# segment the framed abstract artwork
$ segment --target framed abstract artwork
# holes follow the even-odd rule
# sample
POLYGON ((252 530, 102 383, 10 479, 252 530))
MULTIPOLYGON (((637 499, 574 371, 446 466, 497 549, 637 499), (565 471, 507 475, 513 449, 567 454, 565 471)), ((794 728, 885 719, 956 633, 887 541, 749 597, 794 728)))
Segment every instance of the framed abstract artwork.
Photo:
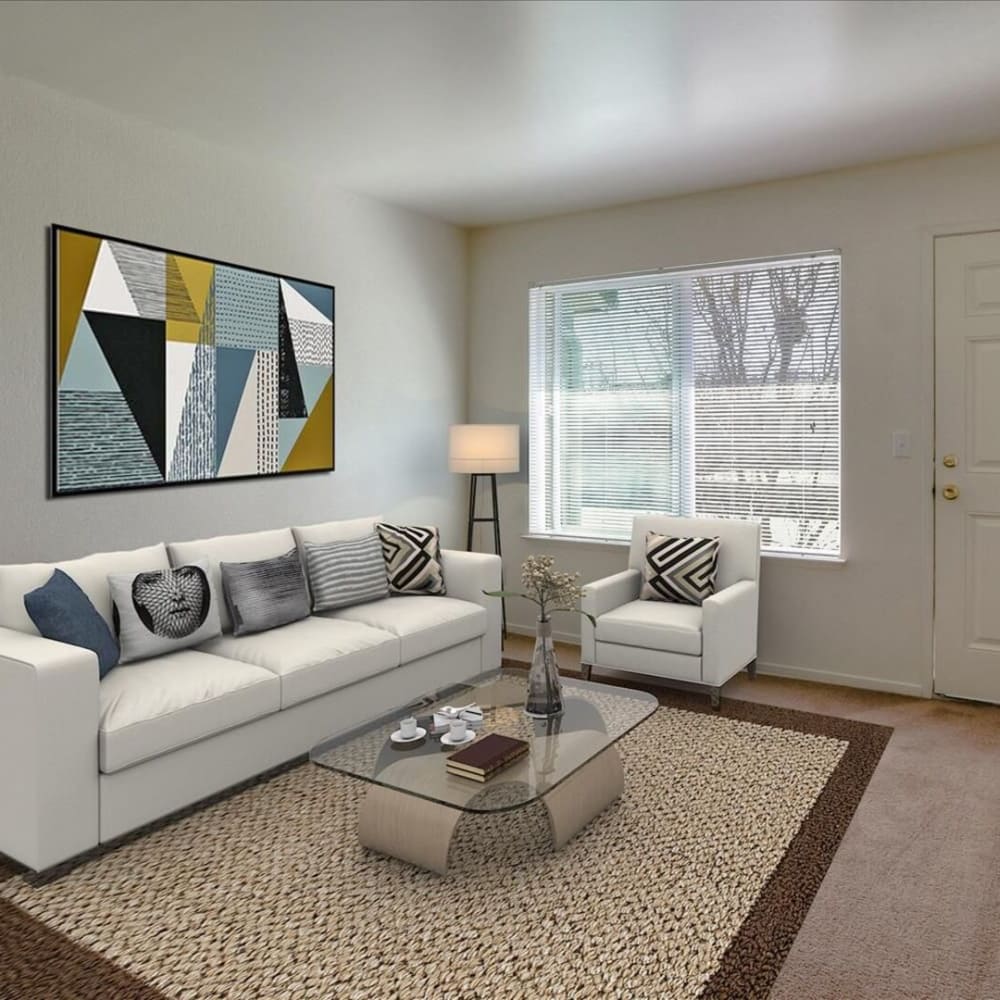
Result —
POLYGON ((53 496, 333 470, 334 466, 334 287, 56 225, 52 227, 52 492, 53 496))

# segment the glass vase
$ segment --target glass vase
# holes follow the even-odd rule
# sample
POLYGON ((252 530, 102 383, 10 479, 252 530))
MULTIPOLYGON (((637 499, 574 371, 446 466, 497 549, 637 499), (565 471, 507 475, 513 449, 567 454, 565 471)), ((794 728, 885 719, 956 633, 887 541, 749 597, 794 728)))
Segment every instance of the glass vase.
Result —
POLYGON ((552 634, 552 621, 539 619, 537 623, 536 640, 532 661, 528 676, 525 712, 529 717, 546 719, 559 715, 563 710, 561 687, 552 634))

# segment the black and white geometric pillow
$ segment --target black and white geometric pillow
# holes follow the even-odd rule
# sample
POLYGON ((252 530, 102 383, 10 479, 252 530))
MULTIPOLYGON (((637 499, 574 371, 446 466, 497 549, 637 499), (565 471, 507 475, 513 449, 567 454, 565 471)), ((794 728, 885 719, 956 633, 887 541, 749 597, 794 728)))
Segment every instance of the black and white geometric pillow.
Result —
POLYGON ((642 588, 640 598, 644 600, 657 600, 701 606, 704 599, 714 594, 719 548, 719 538, 681 538, 649 532, 647 536, 642 588))
POLYGON ((379 523, 376 527, 381 543, 389 581, 390 592, 396 594, 419 594, 440 596, 446 593, 441 560, 439 534, 437 527, 401 526, 379 523))

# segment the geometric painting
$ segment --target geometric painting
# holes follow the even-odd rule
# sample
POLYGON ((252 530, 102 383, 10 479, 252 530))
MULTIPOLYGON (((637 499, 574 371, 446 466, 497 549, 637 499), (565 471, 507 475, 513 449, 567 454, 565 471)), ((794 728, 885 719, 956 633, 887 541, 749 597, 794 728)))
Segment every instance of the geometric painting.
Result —
POLYGON ((53 225, 53 494, 62 495, 334 469, 334 287, 53 225))

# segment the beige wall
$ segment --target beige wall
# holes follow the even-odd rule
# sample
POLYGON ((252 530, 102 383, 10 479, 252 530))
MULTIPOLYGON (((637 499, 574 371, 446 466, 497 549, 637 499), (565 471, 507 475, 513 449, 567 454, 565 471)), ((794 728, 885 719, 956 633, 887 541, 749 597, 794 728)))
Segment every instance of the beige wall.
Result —
POLYGON ((321 178, 242 159, 222 149, 121 116, 32 85, 0 76, 0 516, 0 562, 70 556, 99 549, 369 513, 440 524, 447 543, 463 542, 464 485, 446 469, 447 425, 463 418, 465 406, 465 237, 459 229, 333 188, 321 178), (48 224, 55 222, 336 285, 336 473, 46 500, 47 471, 48 224))
MULTIPOLYGON (((534 282, 834 248, 843 252, 843 532, 846 563, 835 565, 770 557, 763 560, 760 649, 761 669, 917 694, 929 692, 931 678, 933 369, 930 313, 932 229, 1000 229, 1000 144, 952 154, 480 230, 470 236, 470 342, 469 419, 526 423, 528 287, 534 282), (912 432, 913 457, 893 460, 889 445, 894 429, 912 432)), ((553 553, 562 567, 581 571, 586 582, 625 567, 623 547, 522 539, 527 527, 527 474, 503 478, 501 496, 506 572, 511 580, 528 552, 553 553)), ((531 626, 530 604, 514 601, 507 611, 515 627, 531 626)), ((578 624, 565 615, 563 633, 578 634, 578 624)))
MULTIPOLYGON (((19 81, 0 77, 0 365, 4 381, 0 401, 0 561, 69 556, 101 548, 379 511, 393 517, 439 522, 447 543, 461 542, 465 481, 446 470, 446 427, 466 416, 475 421, 527 422, 527 294, 531 282, 830 248, 844 251, 844 539, 847 561, 842 566, 766 558, 763 576, 761 659, 764 668, 918 693, 930 685, 932 379, 931 230, 1000 228, 1000 145, 795 180, 474 231, 466 240, 456 228, 334 188, 291 167, 268 166, 19 81), (336 284, 337 290, 337 466, 334 474, 47 500, 48 224, 53 221, 336 284), (899 428, 912 432, 913 458, 891 459, 889 435, 899 428)), ((508 579, 528 551, 547 551, 591 580, 624 566, 622 547, 525 540, 527 474, 500 480, 508 579)), ((510 602, 511 622, 530 628, 528 605, 510 602)), ((577 624, 566 616, 563 632, 575 633, 577 624)))

